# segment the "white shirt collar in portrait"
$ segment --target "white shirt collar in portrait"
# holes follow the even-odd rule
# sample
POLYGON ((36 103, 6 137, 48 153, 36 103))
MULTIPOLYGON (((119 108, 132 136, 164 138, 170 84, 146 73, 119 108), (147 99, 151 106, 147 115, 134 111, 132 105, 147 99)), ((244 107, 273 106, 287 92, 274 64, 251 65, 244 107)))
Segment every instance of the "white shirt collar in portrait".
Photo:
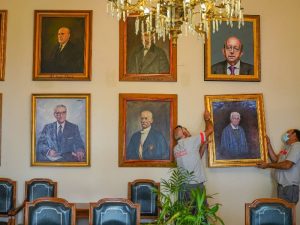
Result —
POLYGON ((63 132, 65 124, 65 122, 64 122, 61 124, 57 122, 56 121, 57 129, 57 134, 59 130, 59 126, 62 126, 62 132, 63 132))
MULTIPOLYGON (((235 75, 239 75, 240 71, 240 60, 233 66, 235 67, 234 74, 235 75)), ((229 68, 231 65, 227 63, 227 68, 226 66, 227 70, 227 75, 231 75, 231 72, 229 68)))
POLYGON ((234 129, 239 129, 239 126, 237 126, 235 127, 234 125, 230 124, 233 130, 234 129))
POLYGON ((151 128, 151 126, 145 129, 140 131, 141 133, 141 139, 140 142, 142 146, 149 133, 151 128))

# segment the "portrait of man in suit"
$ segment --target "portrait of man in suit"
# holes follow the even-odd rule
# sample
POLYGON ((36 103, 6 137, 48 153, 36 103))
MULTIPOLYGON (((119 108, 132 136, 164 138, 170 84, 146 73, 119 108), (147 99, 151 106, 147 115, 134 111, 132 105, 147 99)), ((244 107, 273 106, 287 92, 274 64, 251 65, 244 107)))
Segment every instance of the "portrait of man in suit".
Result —
POLYGON ((82 139, 77 125, 67 120, 67 107, 62 104, 55 106, 54 110, 53 115, 56 121, 46 124, 43 129, 37 141, 37 153, 39 161, 59 161, 76 162, 80 162, 85 160, 85 145, 82 139))
POLYGON ((69 27, 63 26, 58 29, 57 34, 57 43, 50 50, 50 54, 42 55, 41 73, 83 73, 84 57, 84 52, 83 46, 78 43, 75 43, 72 39, 72 31, 69 27))
POLYGON ((169 159, 169 147, 167 143, 165 138, 161 132, 151 125, 154 120, 152 112, 148 110, 145 110, 140 113, 140 118, 141 129, 133 134, 130 139, 129 143, 126 149, 126 160, 162 160, 169 159))
POLYGON ((238 37, 234 36, 229 36, 231 37, 227 38, 222 49, 222 53, 225 59, 225 60, 222 61, 212 65, 211 72, 212 70, 212 74, 218 74, 237 75, 253 75, 254 73, 254 66, 251 64, 242 61, 241 58, 244 54, 243 49, 243 45, 241 41, 238 37))
POLYGON ((123 127, 126 127, 124 147, 125 147, 124 160, 129 161, 149 161, 165 160, 166 162, 171 159, 171 134, 170 132, 171 120, 170 116, 172 103, 168 101, 164 102, 160 101, 147 101, 135 100, 126 102, 126 125, 123 127))
POLYGON ((139 44, 134 48, 132 53, 128 56, 127 65, 127 72, 131 74, 154 74, 169 73, 170 69, 169 60, 165 51, 165 50, 158 46, 154 42, 154 33, 148 32, 144 32, 141 36, 141 40, 139 44))

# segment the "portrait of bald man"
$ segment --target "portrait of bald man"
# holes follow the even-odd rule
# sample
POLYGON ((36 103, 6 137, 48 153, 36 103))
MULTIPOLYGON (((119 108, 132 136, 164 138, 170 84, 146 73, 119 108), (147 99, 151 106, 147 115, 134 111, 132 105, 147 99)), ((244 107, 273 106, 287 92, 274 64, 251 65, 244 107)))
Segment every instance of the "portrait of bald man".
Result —
POLYGON ((241 75, 254 75, 254 66, 251 64, 242 61, 241 59, 244 53, 242 41, 237 37, 235 36, 231 36, 225 40, 224 45, 222 49, 222 53, 224 57, 224 60, 215 64, 212 65, 211 69, 211 73, 214 74, 241 75))
POLYGON ((163 134, 153 126, 153 121, 154 123, 155 118, 153 114, 149 109, 141 111, 139 116, 140 130, 133 133, 128 144, 126 148, 126 160, 166 160, 170 158, 170 152, 169 147, 165 138, 163 134))

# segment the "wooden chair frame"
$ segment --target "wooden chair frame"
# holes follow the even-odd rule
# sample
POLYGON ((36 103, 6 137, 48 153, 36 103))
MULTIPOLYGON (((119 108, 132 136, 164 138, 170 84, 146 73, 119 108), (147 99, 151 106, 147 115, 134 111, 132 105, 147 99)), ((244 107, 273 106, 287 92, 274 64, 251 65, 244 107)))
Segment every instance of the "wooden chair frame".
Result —
POLYGON ((140 225, 140 206, 139 204, 135 204, 131 201, 127 199, 123 198, 102 198, 104 199, 100 199, 98 202, 94 202, 90 203, 89 214, 89 225, 93 225, 93 209, 100 206, 101 205, 105 203, 124 203, 128 205, 132 208, 135 208, 136 210, 136 225, 140 225))
MULTIPOLYGON (((131 187, 135 185, 137 183, 146 183, 153 184, 153 186, 157 188, 159 191, 160 189, 160 183, 150 179, 137 179, 131 182, 128 182, 128 195, 127 195, 129 200, 133 199, 132 198, 132 194, 131 187)), ((158 216, 142 216, 141 214, 140 218, 143 219, 157 219, 158 216)), ((159 216, 160 209, 158 206, 158 214, 159 216)), ((159 194, 157 197, 159 198, 159 194)))
POLYGON ((39 198, 35 200, 32 202, 26 202, 25 205, 25 212, 24 210, 25 219, 24 224, 27 225, 28 225, 29 221, 28 212, 29 214, 29 207, 34 206, 42 202, 46 202, 61 203, 66 207, 71 208, 71 225, 76 225, 76 208, 74 203, 71 203, 66 200, 62 198, 50 197, 46 197, 42 198, 39 198))
POLYGON ((260 199, 256 199, 251 203, 246 203, 245 206, 245 225, 251 225, 250 222, 250 212, 251 208, 256 208, 259 204, 270 203, 275 203, 284 205, 286 207, 291 209, 292 211, 292 225, 296 225, 296 217, 295 204, 291 203, 288 202, 282 199, 276 198, 258 198, 260 199))
POLYGON ((16 208, 16 193, 17 185, 16 181, 12 180, 8 178, 0 178, 0 182, 6 182, 12 185, 13 187, 13 206, 11 210, 6 214, 0 213, 0 217, 4 217, 8 218, 8 220, 7 224, 10 225, 15 225, 15 217, 17 213, 16 208))

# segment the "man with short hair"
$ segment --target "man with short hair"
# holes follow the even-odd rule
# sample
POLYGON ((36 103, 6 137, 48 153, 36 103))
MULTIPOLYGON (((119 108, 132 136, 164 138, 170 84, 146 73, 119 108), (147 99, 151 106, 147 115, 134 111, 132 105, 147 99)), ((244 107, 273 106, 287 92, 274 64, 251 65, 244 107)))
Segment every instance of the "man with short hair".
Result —
POLYGON ((65 105, 57 105, 54 110, 54 117, 57 118, 55 122, 45 125, 41 133, 37 143, 37 149, 39 161, 84 161, 85 155, 85 146, 80 135, 78 126, 66 120, 67 113, 67 109, 65 105))
POLYGON ((178 144, 174 148, 174 154, 176 161, 178 167, 193 173, 194 179, 190 181, 190 183, 184 185, 185 187, 185 193, 180 193, 180 198, 186 200, 190 199, 191 191, 194 189, 200 188, 202 190, 204 187, 204 183, 206 182, 206 178, 202 162, 202 157, 206 148, 205 148, 204 144, 208 142, 207 141, 208 137, 213 133, 213 127, 212 123, 210 119, 210 115, 208 111, 204 111, 205 128, 205 132, 200 131, 199 135, 192 136, 186 128, 179 125, 174 129, 174 137, 178 144))
POLYGON ((275 179, 277 183, 277 197, 283 199, 289 202, 297 204, 299 200, 300 173, 300 130, 296 129, 289 129, 282 137, 282 141, 284 144, 284 148, 277 154, 275 153, 271 144, 268 136, 266 136, 269 158, 271 159, 271 163, 267 163, 263 162, 257 163, 257 167, 262 169, 271 168, 275 169, 275 179))
POLYGON ((240 123, 241 118, 240 113, 236 112, 231 112, 230 117, 230 123, 223 129, 221 137, 220 152, 222 159, 236 159, 245 158, 249 157, 249 151, 245 132, 243 128, 239 125, 240 123))
MULTIPOLYGON (((83 73, 84 56, 83 55, 83 46, 79 46, 71 41, 71 32, 70 28, 66 27, 60 27, 57 34, 57 43, 51 53, 48 59, 43 58, 42 61, 41 72, 46 73, 83 73)), ((42 54, 42 57, 45 57, 46 54, 42 54)))
POLYGON ((151 126, 153 122, 153 116, 152 111, 146 110, 141 112, 140 116, 141 130, 134 133, 132 136, 126 149, 126 160, 165 160, 170 158, 169 152, 169 147, 162 133, 151 126))
POLYGON ((168 58, 164 50, 153 43, 154 35, 150 32, 144 32, 142 35, 142 45, 138 46, 134 51, 129 57, 127 61, 127 73, 147 74, 151 74, 170 73, 170 69, 169 62, 168 58))
POLYGON ((241 61, 241 57, 242 57, 244 53, 243 50, 243 46, 241 42, 237 37, 233 36, 231 36, 225 41, 224 46, 222 49, 222 52, 224 56, 225 60, 212 65, 211 72, 213 74, 217 74, 238 75, 253 75, 254 73, 254 68, 251 64, 241 61))

